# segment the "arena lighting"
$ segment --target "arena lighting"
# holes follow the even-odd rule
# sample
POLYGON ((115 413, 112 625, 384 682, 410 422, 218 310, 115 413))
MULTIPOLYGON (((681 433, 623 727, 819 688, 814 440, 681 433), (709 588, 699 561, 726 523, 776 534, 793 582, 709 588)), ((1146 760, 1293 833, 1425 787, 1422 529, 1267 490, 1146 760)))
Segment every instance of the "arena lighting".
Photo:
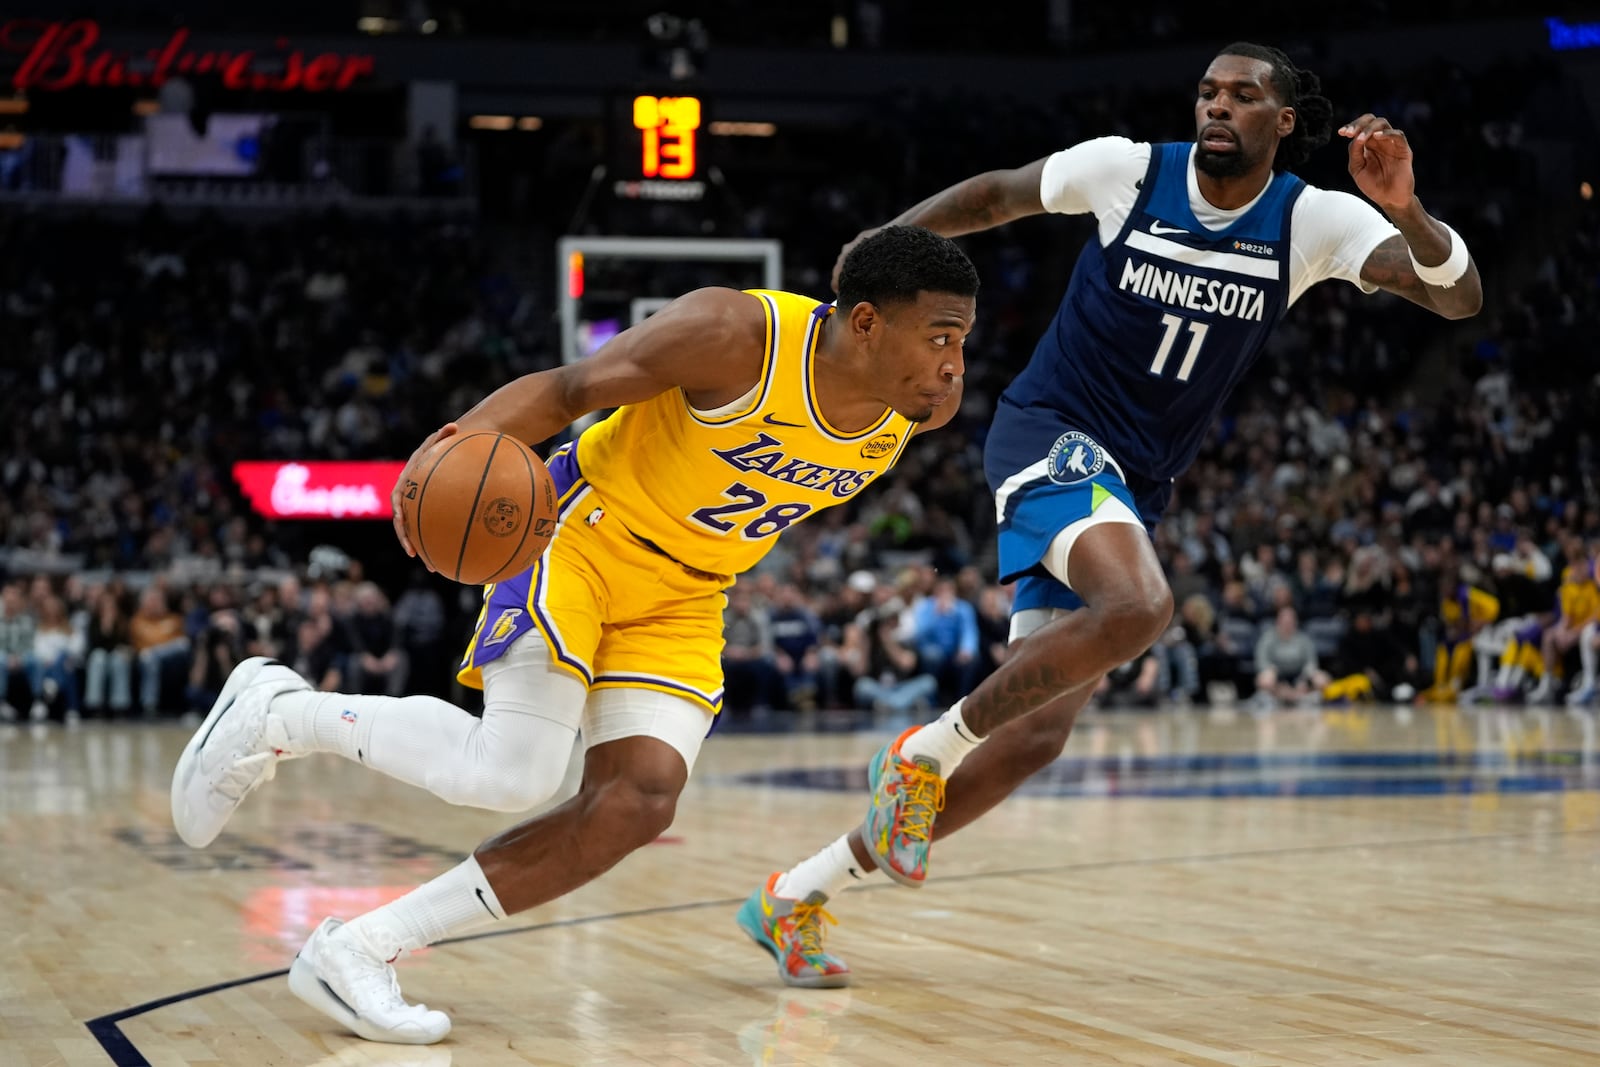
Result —
POLYGON ((514 124, 513 116, 506 115, 499 115, 482 114, 470 116, 468 124, 470 128, 477 129, 503 131, 512 129, 514 124))
POLYGON ((0 114, 25 114, 29 108, 29 103, 25 98, 0 98, 0 114))
POLYGON ((1557 18, 1547 18, 1545 22, 1547 27, 1549 46, 1552 50, 1563 51, 1596 48, 1600 48, 1600 22, 1569 24, 1557 18))
POLYGON ((403 461, 246 461, 233 464, 233 477, 253 509, 264 517, 285 519, 382 519, 392 517, 390 494, 405 465, 403 461))
POLYGON ((26 141, 26 135, 15 130, 0 131, 0 150, 10 150, 22 147, 26 141))
POLYGON ((161 109, 160 101, 152 99, 143 99, 134 102, 132 109, 133 114, 140 116, 148 116, 158 114, 161 109))
POLYGON ((543 121, 541 117, 537 116, 523 116, 517 120, 516 126, 519 130, 532 131, 541 129, 543 125, 543 121))
POLYGON ((567 264, 567 291, 570 298, 575 300, 581 298, 584 292, 584 254, 580 251, 572 251, 568 257, 567 264))
POLYGON ((709 132, 714 136, 773 137, 778 129, 775 124, 768 122, 714 121, 709 125, 709 132))

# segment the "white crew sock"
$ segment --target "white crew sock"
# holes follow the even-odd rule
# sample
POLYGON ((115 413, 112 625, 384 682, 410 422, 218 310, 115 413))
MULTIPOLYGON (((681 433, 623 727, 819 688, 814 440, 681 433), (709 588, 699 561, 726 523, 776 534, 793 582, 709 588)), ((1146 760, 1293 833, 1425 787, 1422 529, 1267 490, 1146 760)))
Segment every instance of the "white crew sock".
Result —
POLYGON ((901 757, 910 762, 928 761, 937 774, 947 779, 966 756, 976 749, 983 739, 977 737, 962 717, 963 697, 938 719, 912 734, 901 744, 901 757))
POLYGON ((1494 659, 1489 653, 1477 653, 1478 674, 1477 687, 1481 690, 1487 690, 1490 686, 1492 676, 1494 659))
POLYGON ((395 944, 403 951, 413 951, 449 937, 461 935, 506 918, 506 914, 474 855, 467 860, 400 898, 348 922, 344 929, 380 953, 387 954, 395 944))
POLYGON ((819 892, 827 899, 831 899, 848 888, 860 885, 883 876, 877 868, 866 870, 861 867, 848 844, 850 835, 846 834, 780 876, 773 890, 775 895, 789 899, 805 900, 814 892, 819 892))
POLYGON ((1583 675, 1582 689, 1594 689, 1597 685, 1597 661, 1600 661, 1600 650, 1596 646, 1596 642, 1600 637, 1600 623, 1590 623, 1581 630, 1579 644, 1583 675))

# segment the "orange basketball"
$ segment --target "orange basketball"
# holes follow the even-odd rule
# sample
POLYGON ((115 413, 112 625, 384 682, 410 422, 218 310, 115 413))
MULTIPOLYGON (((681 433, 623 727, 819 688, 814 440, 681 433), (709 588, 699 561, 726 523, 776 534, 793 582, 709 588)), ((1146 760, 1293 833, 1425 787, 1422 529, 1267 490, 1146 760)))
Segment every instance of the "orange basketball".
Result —
POLYGON ((542 460, 520 441, 498 432, 467 432, 441 440, 402 475, 402 516, 410 541, 422 559, 437 572, 464 584, 479 585, 503 581, 530 567, 546 547, 556 529, 557 505, 554 483, 542 460))

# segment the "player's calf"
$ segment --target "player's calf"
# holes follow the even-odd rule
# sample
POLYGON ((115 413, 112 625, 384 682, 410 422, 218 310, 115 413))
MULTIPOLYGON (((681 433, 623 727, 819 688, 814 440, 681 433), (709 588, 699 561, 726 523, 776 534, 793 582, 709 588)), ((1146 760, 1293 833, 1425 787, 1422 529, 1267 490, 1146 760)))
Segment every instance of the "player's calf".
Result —
POLYGON ((638 781, 623 779, 583 788, 578 797, 592 820, 591 833, 597 837, 602 837, 629 851, 651 843, 669 828, 674 820, 677 790, 655 788, 638 781))

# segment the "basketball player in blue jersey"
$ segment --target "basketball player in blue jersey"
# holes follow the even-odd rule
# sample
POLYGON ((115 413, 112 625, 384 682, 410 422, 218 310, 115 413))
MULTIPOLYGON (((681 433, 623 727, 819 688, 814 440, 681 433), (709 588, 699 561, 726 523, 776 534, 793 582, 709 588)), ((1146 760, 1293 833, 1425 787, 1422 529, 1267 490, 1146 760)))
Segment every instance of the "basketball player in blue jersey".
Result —
MULTIPOLYGON (((559 503, 556 535, 528 573, 488 589, 482 617, 462 664, 462 680, 485 689, 482 718, 439 699, 317 693, 289 668, 258 657, 240 664, 174 770, 171 807, 178 832, 193 847, 209 845, 248 794, 272 777, 278 760, 332 753, 429 790, 448 802, 515 813, 539 806, 560 788, 580 728, 586 748, 578 796, 483 843, 464 863, 388 905, 344 923, 328 918, 312 935, 290 969, 289 987, 302 1000, 369 1040, 427 1045, 449 1032, 449 1016, 403 1000, 391 963, 398 955, 553 900, 592 880, 665 830, 721 700, 722 619, 728 585, 769 551, 782 530, 856 494, 894 464, 912 434, 946 423, 959 405, 964 341, 972 326, 978 279, 956 243, 918 227, 892 227, 861 243, 844 262, 837 306, 788 292, 705 289, 687 294, 578 363, 514 380, 424 442, 412 460, 455 432, 500 431, 537 445, 592 410, 617 409, 548 460, 559 503)), ((408 530, 396 523, 401 543, 413 556, 408 530)))
MULTIPOLYGON (((1081 253, 1059 310, 1027 366, 1002 394, 987 441, 985 463, 998 517, 1000 580, 1016 582, 1010 658, 937 721, 908 731, 878 754, 869 771, 873 797, 864 824, 754 892, 739 913, 739 923, 762 947, 837 977, 848 969, 820 946, 821 904, 875 870, 912 887, 926 878, 930 841, 969 824, 1061 754, 1077 715, 1104 674, 1142 654, 1169 625, 1174 602, 1150 539, 1178 476, 1191 464, 1219 410, 1290 305, 1311 286, 1329 278, 1395 293, 1451 320, 1471 316, 1481 307, 1481 281, 1459 234, 1428 214, 1414 192, 1411 147, 1389 120, 1367 113, 1341 127, 1354 184, 1369 200, 1309 186, 1290 172, 1331 134, 1331 107, 1316 78, 1275 49, 1239 42, 1219 52, 1198 83, 1193 143, 1144 144, 1113 136, 1085 142, 1015 170, 985 172, 935 195, 895 219, 954 237, 1044 212, 1096 215, 1099 235, 1081 253), (789 931, 773 920, 802 904, 808 928, 789 931)), ((785 981, 808 971, 793 960, 779 970, 785 981)))

